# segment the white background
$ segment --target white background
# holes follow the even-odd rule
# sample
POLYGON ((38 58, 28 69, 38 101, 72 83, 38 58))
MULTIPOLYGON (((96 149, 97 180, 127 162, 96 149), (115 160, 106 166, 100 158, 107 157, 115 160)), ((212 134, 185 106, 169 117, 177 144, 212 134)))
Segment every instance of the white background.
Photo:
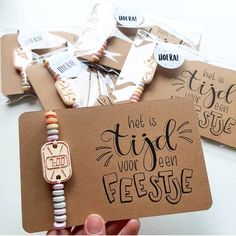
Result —
MULTIPOLYGON (((211 209, 207 211, 146 218, 142 219, 141 234, 236 234, 236 150, 231 149, 216 144, 216 143, 203 140, 203 147, 209 178, 212 193, 213 205, 211 209)), ((133 0, 128 1, 117 1, 132 10, 136 9, 141 13, 150 17, 160 19, 165 22, 171 22, 174 24, 183 25, 190 30, 196 30, 202 33, 201 51, 217 58, 236 65, 236 32, 235 28, 236 20, 236 1, 231 0, 200 0, 196 1, 190 0, 133 0)), ((0 234, 25 234, 21 224, 21 206, 19 161, 18 120, 19 115, 26 111, 41 110, 42 108, 37 100, 28 100, 23 103, 14 106, 0 105, 0 234)), ((85 0, 42 0, 38 1, 22 0, 0 0, 0 30, 4 29, 7 31, 23 26, 41 26, 74 27, 83 25, 87 18, 93 1, 85 0)))

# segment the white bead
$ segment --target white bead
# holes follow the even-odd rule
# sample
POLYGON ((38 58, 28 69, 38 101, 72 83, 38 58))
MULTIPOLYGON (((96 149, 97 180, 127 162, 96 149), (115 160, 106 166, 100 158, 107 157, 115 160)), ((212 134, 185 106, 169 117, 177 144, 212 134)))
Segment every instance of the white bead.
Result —
POLYGON ((63 208, 59 209, 54 209, 54 215, 62 215, 66 214, 66 208, 63 208))
POLYGON ((54 216, 54 220, 57 222, 62 222, 66 221, 67 217, 66 215, 63 215, 59 216, 54 216))
POLYGON ((54 222, 54 229, 58 230, 66 228, 66 222, 58 223, 60 222, 54 222))
POLYGON ((60 196, 64 195, 64 190, 55 190, 52 192, 53 196, 60 196))
POLYGON ((65 202, 62 202, 58 203, 54 203, 54 208, 57 209, 65 208, 66 207, 66 203, 65 202))
POLYGON ((53 197, 53 202, 57 203, 55 202, 61 202, 65 201, 65 196, 55 196, 57 197, 53 197))

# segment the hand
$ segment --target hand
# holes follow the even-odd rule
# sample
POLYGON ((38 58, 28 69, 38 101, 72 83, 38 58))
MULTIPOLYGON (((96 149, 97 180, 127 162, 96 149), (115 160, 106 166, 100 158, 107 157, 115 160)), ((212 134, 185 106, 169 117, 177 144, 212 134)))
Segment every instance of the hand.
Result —
POLYGON ((84 226, 78 226, 61 230, 53 230, 48 232, 47 235, 118 235, 116 234, 125 235, 137 235, 139 231, 140 227, 140 221, 137 219, 124 220, 109 222, 105 223, 102 217, 98 215, 94 214, 91 214, 86 220, 84 226))

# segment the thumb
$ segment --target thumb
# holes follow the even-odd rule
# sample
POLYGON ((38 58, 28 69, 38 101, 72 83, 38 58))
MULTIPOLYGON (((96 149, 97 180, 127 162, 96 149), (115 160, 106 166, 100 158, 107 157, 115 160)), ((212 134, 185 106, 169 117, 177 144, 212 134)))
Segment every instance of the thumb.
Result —
POLYGON ((105 235, 106 233, 105 223, 102 217, 96 214, 91 214, 93 215, 89 215, 85 223, 84 228, 84 234, 87 235, 105 235))

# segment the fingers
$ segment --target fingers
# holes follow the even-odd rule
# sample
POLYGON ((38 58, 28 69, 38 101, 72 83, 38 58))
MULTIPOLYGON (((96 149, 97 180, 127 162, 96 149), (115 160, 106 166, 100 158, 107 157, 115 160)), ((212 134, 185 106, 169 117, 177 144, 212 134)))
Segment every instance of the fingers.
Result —
POLYGON ((84 230, 82 229, 84 228, 83 225, 79 225, 81 226, 76 226, 72 229, 70 234, 73 235, 83 235, 84 230))
POLYGON ((121 233, 121 235, 137 235, 139 231, 140 227, 140 223, 139 219, 131 219, 131 221, 130 219, 124 228, 121 233))
POLYGON ((65 228, 67 229, 57 230, 52 230, 47 232, 47 235, 70 235, 70 228, 65 228))
POLYGON ((93 214, 89 216, 88 217, 84 226, 77 226, 73 228, 69 228, 61 230, 54 230, 48 231, 47 235, 71 235, 69 234, 78 235, 109 235, 115 235, 119 234, 122 229, 122 231, 120 235, 137 235, 139 231, 140 227, 140 223, 139 219, 124 220, 109 222, 105 223, 102 217, 98 215, 94 214, 93 214))
POLYGON ((115 221, 107 222, 106 225, 106 231, 107 235, 115 235, 119 234, 124 227, 127 223, 130 220, 121 220, 119 221, 115 221))
POLYGON ((105 235, 106 233, 105 223, 102 217, 98 215, 94 214, 93 214, 89 216, 88 217, 85 223, 84 228, 84 234, 87 235, 105 235))

